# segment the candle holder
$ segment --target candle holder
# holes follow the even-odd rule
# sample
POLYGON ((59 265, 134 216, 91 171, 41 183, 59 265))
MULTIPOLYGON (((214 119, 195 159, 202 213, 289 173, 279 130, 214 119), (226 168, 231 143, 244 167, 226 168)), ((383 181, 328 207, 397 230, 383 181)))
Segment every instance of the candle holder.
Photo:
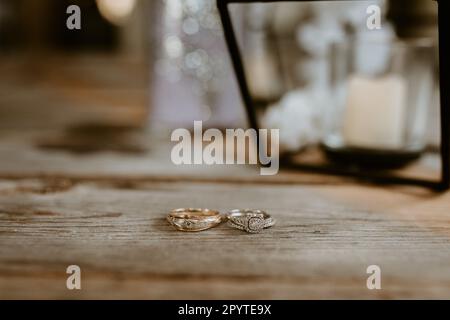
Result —
MULTIPOLYGON (((427 101, 419 99, 432 92, 431 67, 433 44, 422 40, 407 41, 395 40, 387 47, 383 40, 368 43, 352 38, 341 39, 338 35, 330 35, 336 38, 327 57, 331 66, 330 79, 319 89, 327 95, 322 99, 328 107, 321 109, 324 132, 321 141, 321 148, 331 161, 296 162, 296 152, 285 151, 280 161, 286 166, 320 173, 347 176, 380 184, 420 185, 438 191, 448 190, 450 186, 450 97, 445 90, 449 86, 450 70, 446 58, 450 53, 445 31, 450 29, 450 2, 436 1, 438 7, 440 102, 440 171, 439 178, 431 179, 420 174, 416 176, 406 175, 385 169, 403 165, 420 157, 426 146, 424 138, 427 101), (354 49, 361 46, 366 46, 362 51, 371 54, 378 52, 385 55, 389 61, 380 68, 365 68, 354 49), (374 106, 379 105, 378 111, 374 106)), ((267 127, 265 119, 261 116, 274 101, 285 100, 287 105, 293 101, 301 101, 302 96, 291 94, 283 97, 282 91, 292 90, 292 82, 286 81, 289 75, 278 75, 276 81, 278 87, 257 91, 266 88, 260 81, 263 75, 271 76, 277 68, 283 72, 283 63, 265 63, 266 69, 261 70, 261 63, 258 67, 249 66, 257 59, 244 59, 245 54, 240 46, 244 42, 236 32, 230 6, 234 4, 318 3, 322 1, 268 0, 218 0, 217 3, 223 25, 224 33, 247 114, 250 127, 256 129, 267 127), (250 77, 256 74, 260 78, 256 81, 250 77), (258 93, 266 93, 266 97, 258 93)), ((252 26, 260 27, 264 25, 264 15, 253 19, 252 26)), ((312 32, 313 36, 331 36, 312 32)), ((285 52, 275 51, 275 55, 282 56, 285 52)), ((359 1, 332 1, 339 2, 355 3, 359 1)), ((270 49, 270 45, 264 45, 263 49, 270 49)), ((269 44, 271 39, 263 39, 269 44)), ((294 82, 294 87, 300 84, 294 82)), ((265 56, 260 54, 253 57, 265 56)))
POLYGON ((405 166, 411 162, 420 158, 427 146, 426 134, 429 106, 432 100, 435 86, 434 77, 436 51, 434 42, 430 39, 418 39, 387 41, 361 39, 351 39, 332 44, 329 55, 331 76, 330 83, 330 99, 327 110, 325 134, 321 145, 329 159, 342 165, 357 165, 368 168, 383 169, 397 168, 405 166), (377 59, 374 64, 365 64, 368 54, 377 59))

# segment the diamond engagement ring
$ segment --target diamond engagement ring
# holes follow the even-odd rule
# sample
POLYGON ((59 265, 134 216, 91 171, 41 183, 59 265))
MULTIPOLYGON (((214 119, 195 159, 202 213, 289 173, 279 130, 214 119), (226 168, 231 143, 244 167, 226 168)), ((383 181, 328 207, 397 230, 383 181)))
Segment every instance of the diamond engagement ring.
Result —
POLYGON ((265 212, 261 210, 253 210, 247 209, 243 210, 237 209, 230 211, 227 215, 228 221, 228 225, 235 228, 245 231, 249 233, 258 233, 265 229, 273 226, 276 222, 270 215, 265 212))
POLYGON ((206 230, 214 227, 221 223, 223 218, 218 211, 206 209, 180 208, 181 209, 176 209, 169 213, 167 217, 168 222, 175 227, 178 231, 196 232, 206 230))

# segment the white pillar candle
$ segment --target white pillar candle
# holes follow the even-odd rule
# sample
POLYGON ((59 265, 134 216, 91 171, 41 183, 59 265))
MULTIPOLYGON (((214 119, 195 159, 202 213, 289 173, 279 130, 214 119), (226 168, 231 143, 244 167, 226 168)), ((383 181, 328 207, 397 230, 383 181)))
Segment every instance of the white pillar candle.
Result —
POLYGON ((365 148, 384 149, 397 149, 403 147, 404 137, 404 130, 406 123, 406 112, 407 88, 405 80, 401 76, 395 75, 389 75, 383 77, 371 78, 356 76, 351 77, 348 86, 348 90, 347 103, 344 118, 343 136, 345 143, 349 146, 365 148))

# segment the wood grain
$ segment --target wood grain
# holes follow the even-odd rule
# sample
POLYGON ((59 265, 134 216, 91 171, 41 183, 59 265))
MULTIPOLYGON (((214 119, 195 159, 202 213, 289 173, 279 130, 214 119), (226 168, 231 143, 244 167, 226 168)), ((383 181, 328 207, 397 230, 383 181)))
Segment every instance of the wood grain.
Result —
POLYGON ((449 195, 438 196, 413 189, 385 189, 366 186, 267 185, 203 182, 136 182, 132 188, 126 188, 115 182, 81 181, 45 193, 45 182, 25 180, 5 180, 0 183, 0 298, 162 298, 166 299, 229 298, 263 299, 274 298, 444 298, 450 296, 450 224, 449 195), (193 234, 177 232, 164 221, 165 214, 174 207, 208 207, 224 210, 245 207, 266 209, 277 218, 279 224, 259 235, 249 235, 222 225, 206 232, 193 234), (77 293, 65 289, 65 268, 71 263, 82 267, 83 289, 77 293), (380 265, 383 273, 383 290, 375 292, 366 288, 366 267, 373 264, 380 265))

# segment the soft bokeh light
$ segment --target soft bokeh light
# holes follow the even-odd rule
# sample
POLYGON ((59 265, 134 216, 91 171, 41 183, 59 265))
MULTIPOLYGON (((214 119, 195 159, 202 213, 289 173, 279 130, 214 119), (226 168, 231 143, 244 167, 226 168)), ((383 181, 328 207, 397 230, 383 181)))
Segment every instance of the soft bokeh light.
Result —
POLYGON ((119 25, 123 24, 131 15, 136 5, 137 0, 96 0, 97 5, 100 12, 102 16, 110 22, 114 24, 119 25))

